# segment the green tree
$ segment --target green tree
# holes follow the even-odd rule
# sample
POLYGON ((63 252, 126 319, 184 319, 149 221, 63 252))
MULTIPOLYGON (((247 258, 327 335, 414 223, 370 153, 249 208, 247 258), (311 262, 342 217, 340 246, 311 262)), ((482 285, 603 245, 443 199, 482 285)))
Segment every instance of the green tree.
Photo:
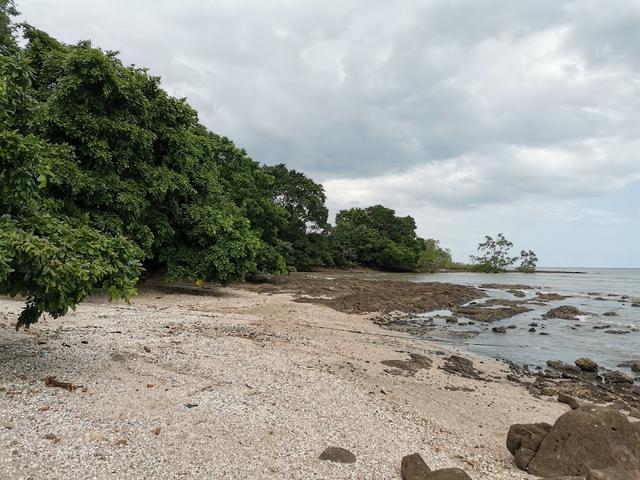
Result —
POLYGON ((531 250, 526 251, 522 249, 520 256, 520 265, 516 269, 517 271, 525 273, 535 273, 538 259, 537 255, 531 250))
POLYGON ((450 267, 452 263, 452 258, 449 250, 441 247, 438 240, 430 239, 426 239, 422 250, 420 253, 417 264, 417 270, 425 272, 433 272, 450 267))
POLYGON ((328 248, 328 211, 325 205, 326 198, 323 187, 300 172, 287 168, 283 163, 272 166, 265 166, 264 171, 272 177, 273 181, 270 196, 273 202, 285 212, 285 223, 278 233, 278 237, 288 248, 282 252, 288 264, 298 270, 307 270, 314 267, 324 265, 331 265, 333 261, 328 248))
POLYGON ((422 240, 417 237, 415 231, 416 227, 414 219, 410 216, 400 217, 395 215, 395 211, 380 205, 365 208, 354 208, 340 211, 336 217, 336 224, 331 233, 331 241, 333 256, 337 265, 348 266, 357 264, 394 271, 414 271, 417 267, 417 261, 424 244, 422 240))
POLYGON ((477 249, 480 255, 475 256, 471 256, 471 260, 475 265, 477 270, 482 272, 493 273, 503 272, 516 261, 518 257, 510 257, 510 251, 513 246, 512 242, 506 239, 502 233, 499 233, 495 239, 490 236, 485 236, 485 241, 479 244, 477 249))

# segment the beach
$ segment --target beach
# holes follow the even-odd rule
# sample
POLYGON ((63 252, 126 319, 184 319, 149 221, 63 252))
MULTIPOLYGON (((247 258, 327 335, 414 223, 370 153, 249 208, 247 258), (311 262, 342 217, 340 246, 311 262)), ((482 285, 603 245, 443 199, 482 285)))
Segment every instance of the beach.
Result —
POLYGON ((272 291, 265 285, 248 284, 235 288, 143 285, 131 304, 109 303, 98 296, 79 306, 76 312, 58 319, 46 318, 26 332, 12 329, 23 304, 17 300, 0 299, 0 466, 7 478, 271 478, 275 479, 400 478, 400 459, 418 451, 432 468, 461 467, 474 479, 533 479, 516 468, 504 442, 510 424, 554 420, 570 408, 551 397, 537 397, 506 377, 512 373, 504 363, 468 355, 479 374, 476 379, 441 369, 454 352, 442 345, 380 327, 371 313, 345 313, 292 292, 272 291), (357 456, 354 464, 340 464, 317 459, 328 446, 344 447, 357 456), (60 389, 45 378, 72 384, 60 389), (429 361, 413 362, 423 356, 429 361))

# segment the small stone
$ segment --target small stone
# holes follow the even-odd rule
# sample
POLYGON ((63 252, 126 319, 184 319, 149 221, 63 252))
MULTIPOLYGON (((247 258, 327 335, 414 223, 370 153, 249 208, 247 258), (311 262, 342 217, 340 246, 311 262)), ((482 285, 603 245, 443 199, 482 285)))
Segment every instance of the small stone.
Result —
POLYGON ((532 333, 536 332, 536 329, 532 327, 527 331, 532 333))
POLYGON ((495 333, 502 334, 506 334, 507 332, 506 328, 502 326, 496 326, 498 327, 493 327, 492 330, 495 333))
POLYGON ((618 313, 611 311, 610 311, 603 313, 603 316, 612 317, 620 316, 618 314, 618 313))
POLYGON ((351 452, 343 448, 339 447, 332 446, 327 448, 326 448, 318 458, 321 460, 325 460, 340 463, 348 463, 348 464, 356 462, 356 456, 351 452))
POLYGON ((606 330, 605 333, 610 334, 620 335, 629 334, 630 332, 631 331, 614 329, 612 330, 606 330))

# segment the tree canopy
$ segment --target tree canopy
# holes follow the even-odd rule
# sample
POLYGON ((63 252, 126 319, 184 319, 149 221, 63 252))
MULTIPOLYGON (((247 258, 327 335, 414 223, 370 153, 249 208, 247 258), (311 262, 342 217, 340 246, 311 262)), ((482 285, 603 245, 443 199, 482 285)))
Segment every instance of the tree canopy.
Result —
MULTIPOLYGON (((316 236, 328 226, 322 186, 283 166, 262 167, 228 139, 212 133, 199 123, 197 113, 183 100, 169 96, 145 69, 122 65, 115 52, 105 52, 84 41, 76 45, 65 45, 43 32, 27 25, 21 27, 27 43, 20 49, 13 40, 14 28, 5 21, 2 31, 3 46, 0 61, 0 186, 2 195, 0 199, 0 293, 25 295, 28 305, 19 321, 20 326, 34 322, 43 311, 55 316, 63 314, 97 288, 106 288, 111 296, 129 298, 143 269, 164 269, 168 277, 210 280, 224 283, 243 279, 247 274, 259 271, 286 272, 315 261, 306 251, 316 236)), ((1 11, 11 13, 12 3, 3 3, 1 11)))

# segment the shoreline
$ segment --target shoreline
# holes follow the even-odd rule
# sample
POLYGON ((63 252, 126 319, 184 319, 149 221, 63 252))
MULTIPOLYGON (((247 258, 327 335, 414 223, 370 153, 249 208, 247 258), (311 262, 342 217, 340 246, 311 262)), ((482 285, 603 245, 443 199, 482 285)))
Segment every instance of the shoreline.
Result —
POLYGON ((164 479, 186 474, 190 478, 241 478, 258 473, 261 478, 399 478, 400 458, 418 451, 432 468, 461 467, 476 479, 529 479, 515 467, 504 443, 510 423, 553 420, 568 409, 565 405, 533 398, 525 390, 505 380, 507 369, 501 363, 473 357, 475 365, 490 381, 468 378, 443 370, 445 359, 457 351, 397 333, 392 334, 371 322, 371 315, 341 313, 323 305, 295 302, 291 293, 265 294, 238 289, 212 287, 198 294, 143 287, 130 306, 94 298, 67 317, 45 320, 28 331, 14 332, 12 323, 21 308, 20 301, 0 299, 0 379, 0 466, 9 478, 111 478, 115 475, 164 479), (321 452, 330 444, 347 448, 358 457, 352 466, 317 460, 321 452), (404 368, 410 353, 426 356, 432 364, 427 368, 404 368), (47 375, 79 386, 74 392, 44 385, 47 375), (29 462, 37 452, 38 463, 29 462))
POLYGON ((0 446, 0 467, 11 478, 112 478, 116 476, 165 479, 181 476, 198 479, 256 477, 273 479, 400 478, 400 458, 418 451, 432 468, 457 467, 465 469, 474 480, 525 480, 534 478, 517 469, 504 443, 511 423, 552 422, 571 407, 526 387, 526 374, 503 362, 465 352, 452 346, 388 330, 373 322, 381 314, 362 311, 370 306, 392 313, 399 301, 418 310, 427 305, 461 304, 481 291, 468 287, 440 289, 439 285, 358 281, 348 277, 319 288, 320 280, 311 278, 308 283, 245 284, 232 287, 144 284, 130 306, 95 297, 64 318, 44 320, 27 331, 15 332, 12 325, 23 304, 0 297, 0 446), (356 463, 347 466, 317 459, 327 446, 346 447, 358 457, 356 463), (78 386, 73 391, 47 386, 42 380, 49 377, 78 386), (365 287, 373 285, 380 297, 376 299, 365 287), (329 297, 338 293, 348 298, 336 302, 329 297), (471 370, 461 358, 471 359, 471 370), (28 460, 38 455, 37 466, 28 460))

